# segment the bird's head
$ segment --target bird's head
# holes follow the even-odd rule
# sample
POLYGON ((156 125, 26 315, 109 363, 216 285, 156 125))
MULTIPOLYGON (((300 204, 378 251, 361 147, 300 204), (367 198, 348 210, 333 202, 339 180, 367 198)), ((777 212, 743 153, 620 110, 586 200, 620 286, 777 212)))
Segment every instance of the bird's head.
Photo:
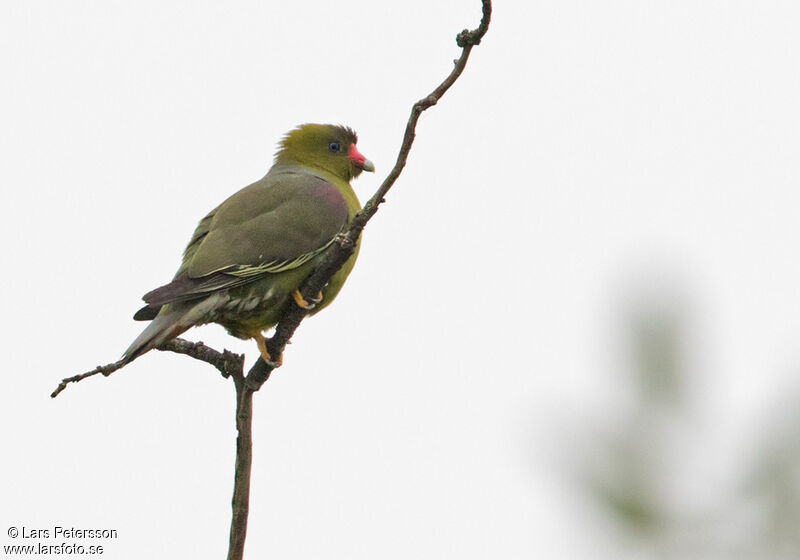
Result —
POLYGON ((348 127, 324 124, 303 124, 288 133, 283 139, 275 156, 275 163, 297 164, 325 170, 346 181, 358 176, 363 171, 374 172, 374 165, 356 149, 357 138, 356 133, 348 127))

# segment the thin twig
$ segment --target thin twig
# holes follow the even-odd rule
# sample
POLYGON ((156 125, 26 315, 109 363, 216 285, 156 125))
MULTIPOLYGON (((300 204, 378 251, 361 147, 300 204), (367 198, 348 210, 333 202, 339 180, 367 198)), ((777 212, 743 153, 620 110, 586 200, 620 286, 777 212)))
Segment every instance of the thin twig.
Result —
MULTIPOLYGON (((244 356, 225 350, 221 352, 207 346, 202 342, 193 342, 180 338, 175 338, 161 345, 157 349, 186 355, 209 364, 216 368, 226 378, 238 372, 243 372, 244 356)), ((92 376, 99 374, 108 376, 128 364, 124 360, 119 361, 97 367, 85 373, 62 379, 58 386, 51 394, 51 398, 55 398, 71 383, 75 383, 92 376)))
POLYGON ((62 379, 62 380, 57 387, 51 394, 51 398, 57 397, 70 383, 74 383, 95 375, 100 374, 107 376, 116 371, 126 364, 122 360, 101 366, 97 366, 96 368, 85 373, 62 379))

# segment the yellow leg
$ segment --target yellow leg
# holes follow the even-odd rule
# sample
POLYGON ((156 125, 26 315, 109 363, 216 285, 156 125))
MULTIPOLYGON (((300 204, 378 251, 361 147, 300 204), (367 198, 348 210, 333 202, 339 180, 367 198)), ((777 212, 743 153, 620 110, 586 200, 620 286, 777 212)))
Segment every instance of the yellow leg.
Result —
POLYGON ((322 301, 323 297, 321 290, 318 294, 316 298, 310 300, 310 302, 305 300, 298 289, 296 289, 292 292, 292 296, 297 305, 303 309, 308 310, 312 309, 322 301))
POLYGON ((275 367, 279 367, 282 363, 282 354, 277 361, 273 361, 266 347, 266 340, 262 333, 258 332, 252 337, 255 339, 262 358, 263 358, 266 363, 275 367))

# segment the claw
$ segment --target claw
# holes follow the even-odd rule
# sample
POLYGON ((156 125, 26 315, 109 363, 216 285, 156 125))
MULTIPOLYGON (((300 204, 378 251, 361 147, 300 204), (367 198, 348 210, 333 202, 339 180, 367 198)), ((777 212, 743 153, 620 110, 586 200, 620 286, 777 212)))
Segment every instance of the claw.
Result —
POLYGON ((273 361, 266 347, 266 340, 262 333, 257 333, 253 338, 255 339, 262 358, 270 367, 274 368, 281 367, 283 358, 282 354, 279 356, 277 361, 273 361))
POLYGON ((322 301, 323 297, 321 290, 318 294, 316 298, 309 298, 309 301, 305 300, 299 290, 295 289, 292 293, 292 296, 297 305, 303 309, 307 310, 311 310, 322 301))

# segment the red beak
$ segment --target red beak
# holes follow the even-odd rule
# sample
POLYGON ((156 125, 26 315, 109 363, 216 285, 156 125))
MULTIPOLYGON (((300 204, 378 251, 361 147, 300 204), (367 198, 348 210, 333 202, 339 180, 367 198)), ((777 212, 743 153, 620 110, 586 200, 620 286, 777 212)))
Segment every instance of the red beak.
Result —
POLYGON ((370 172, 374 172, 375 168, 371 161, 365 158, 357 149, 355 144, 351 144, 348 152, 348 156, 357 168, 370 172))

